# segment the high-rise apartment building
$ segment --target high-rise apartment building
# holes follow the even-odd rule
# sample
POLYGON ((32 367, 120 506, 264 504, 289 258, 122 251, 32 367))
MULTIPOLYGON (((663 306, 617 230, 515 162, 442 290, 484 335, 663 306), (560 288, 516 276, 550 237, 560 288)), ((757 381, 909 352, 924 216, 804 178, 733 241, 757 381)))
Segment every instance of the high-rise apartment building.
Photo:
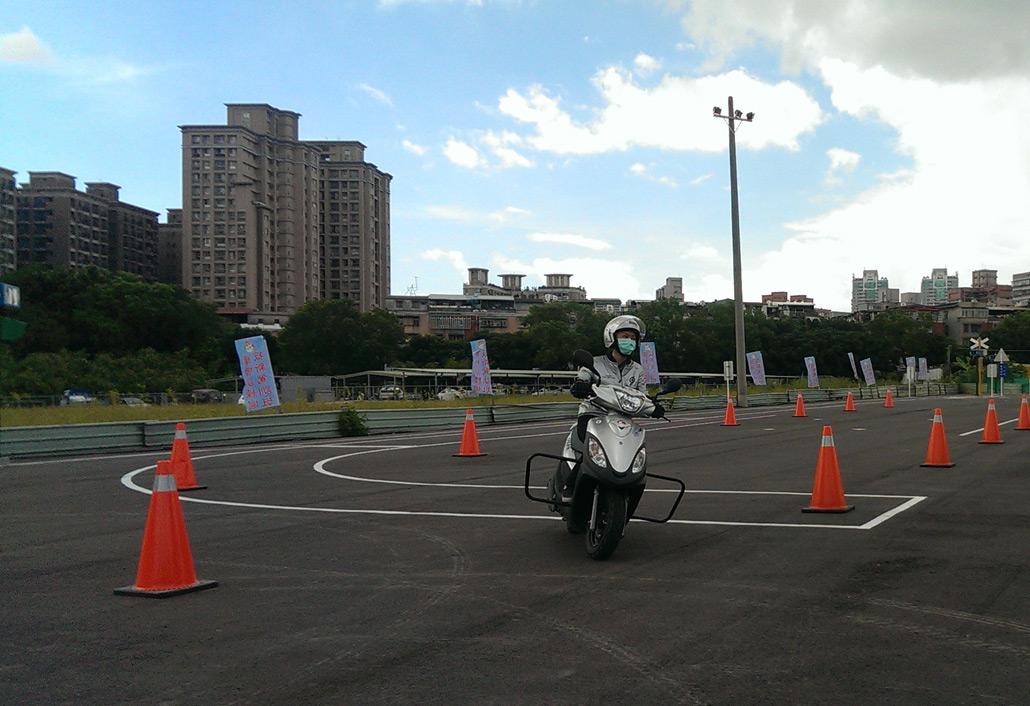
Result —
POLYGON ((392 177, 364 160, 365 144, 353 141, 315 141, 307 143, 319 149, 319 212, 321 298, 350 298, 364 312, 376 307, 383 309, 390 289, 390 182, 392 177))
POLYGON ((384 305, 389 286, 389 176, 364 163, 361 143, 313 143, 299 140, 299 114, 263 104, 228 104, 226 125, 181 125, 183 154, 182 285, 197 297, 213 303, 224 313, 234 314, 252 323, 278 323, 307 301, 325 296, 345 296, 355 299, 363 310, 384 305), (323 240, 322 224, 326 235, 340 239, 334 244, 323 240), (323 285, 323 271, 330 281, 323 285))
POLYGON ((975 288, 984 287, 990 287, 997 286, 997 270, 982 269, 972 271, 972 281, 971 286, 975 288))
POLYGON ((1014 306, 1021 307, 1030 307, 1030 271, 1026 272, 1013 274, 1012 279, 1012 301, 1014 306))
POLYGON ((165 223, 158 223, 157 267, 156 272, 157 280, 163 283, 182 286, 182 209, 168 209, 165 223))
POLYGON ((668 277, 664 286, 657 289, 655 295, 655 300, 668 299, 673 299, 680 302, 684 302, 683 285, 683 280, 679 277, 668 277))
POLYGON ((922 281, 919 304, 930 306, 937 306, 948 302, 948 290, 958 288, 958 274, 948 275, 947 268, 933 268, 930 277, 923 277, 922 281))
POLYGON ((899 290, 889 288, 888 279, 879 277, 877 270, 864 270, 862 278, 852 277, 852 312, 883 309, 885 303, 897 303, 901 300, 899 290))
POLYGON ((13 271, 17 268, 16 251, 16 188, 15 171, 0 167, 0 276, 13 271))
POLYGON ((85 193, 76 189, 75 177, 59 172, 29 172, 29 181, 17 190, 17 265, 43 264, 55 267, 95 266, 100 268, 132 272, 150 280, 155 278, 157 228, 157 213, 119 201, 119 187, 105 182, 87 183, 85 193))

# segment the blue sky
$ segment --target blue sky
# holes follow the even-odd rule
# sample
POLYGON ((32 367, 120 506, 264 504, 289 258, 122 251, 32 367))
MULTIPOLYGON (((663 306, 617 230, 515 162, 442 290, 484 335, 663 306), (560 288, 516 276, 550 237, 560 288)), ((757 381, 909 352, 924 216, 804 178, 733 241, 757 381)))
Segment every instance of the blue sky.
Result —
POLYGON ((20 172, 60 170, 86 180, 121 184, 123 200, 161 212, 181 205, 179 125, 224 123, 226 102, 260 102, 301 113, 301 139, 356 139, 367 145, 366 158, 392 175, 392 292, 401 294, 417 281, 419 294, 459 292, 469 266, 528 275, 525 284, 540 285, 545 273, 567 273, 593 297, 650 298, 667 277, 682 277, 688 301, 732 297, 727 125, 710 114, 732 94, 738 108, 757 115, 736 134, 746 300, 776 290, 810 295, 821 308, 850 309, 850 276, 875 268, 901 291, 915 291, 932 268, 945 267, 968 286, 972 269, 998 269, 1000 282, 1030 268, 1030 44, 1030 7, 1020 0, 972 3, 955 0, 694 0, 399 0, 276 2, 22 2, 0 5, 0 165, 20 172))

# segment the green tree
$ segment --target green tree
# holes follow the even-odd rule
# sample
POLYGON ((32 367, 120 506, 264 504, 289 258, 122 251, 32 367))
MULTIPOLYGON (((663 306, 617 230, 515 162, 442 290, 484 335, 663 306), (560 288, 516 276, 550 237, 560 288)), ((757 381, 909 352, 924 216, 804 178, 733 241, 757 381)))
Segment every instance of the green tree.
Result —
POLYGON ((378 309, 362 314, 350 299, 321 299, 308 301, 291 316, 279 336, 280 361, 272 361, 278 371, 314 375, 344 374, 371 369, 381 369, 384 365, 396 361, 403 341, 403 327, 394 315, 378 309))
POLYGON ((579 347, 599 355, 603 348, 603 329, 610 317, 597 312, 589 305, 572 301, 551 303, 534 306, 523 320, 532 343, 536 348, 533 359, 533 367, 544 369, 566 369, 570 367, 572 352, 579 347))
POLYGON ((1030 361, 1030 311, 1019 311, 1007 316, 989 332, 990 344, 992 348, 998 347, 1002 348, 1015 360, 1026 362, 1030 361))

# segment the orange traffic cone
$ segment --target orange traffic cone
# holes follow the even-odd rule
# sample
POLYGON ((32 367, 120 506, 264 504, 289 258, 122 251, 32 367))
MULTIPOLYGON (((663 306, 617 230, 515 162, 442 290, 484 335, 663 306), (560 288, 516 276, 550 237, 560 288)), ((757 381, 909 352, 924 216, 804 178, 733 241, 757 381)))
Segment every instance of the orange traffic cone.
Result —
POLYGON ((135 585, 114 589, 115 594, 161 598, 218 586, 216 581, 199 581, 196 576, 181 506, 170 461, 158 461, 151 497, 135 585))
POLYGON ((846 400, 846 403, 844 411, 856 411, 852 392, 849 388, 846 400))
POLYGON ((920 466, 925 467, 951 467, 955 465, 950 459, 942 416, 941 408, 935 408, 934 417, 928 444, 925 462, 920 466))
POLYGON ((724 420, 722 426, 737 426, 738 424, 735 414, 734 401, 732 397, 728 397, 724 420))
POLYGON ((982 438, 979 443, 984 444, 999 444, 1004 443, 1001 437, 994 400, 992 397, 989 401, 982 438))
POLYGON ((1023 394, 1017 423, 1016 430, 1030 430, 1030 404, 1028 404, 1028 394, 1023 394))
POLYGON ((473 408, 467 408, 462 437, 459 453, 453 455, 457 457, 471 457, 486 456, 480 450, 474 419, 473 408))
POLYGON ((891 408, 895 407, 891 391, 888 386, 886 389, 886 396, 884 406, 886 408, 891 408))
POLYGON ((832 434, 832 427, 824 425, 810 507, 802 509, 803 512, 843 513, 853 510, 854 506, 847 506, 843 490, 837 455, 832 434))
POLYGON ((802 393, 798 393, 797 398, 795 411, 793 417, 807 417, 803 401, 802 393))
POLYGON ((176 426, 176 430, 172 448, 170 460, 177 487, 180 492, 203 489, 207 487, 198 485, 196 479, 184 423, 180 422, 176 426))

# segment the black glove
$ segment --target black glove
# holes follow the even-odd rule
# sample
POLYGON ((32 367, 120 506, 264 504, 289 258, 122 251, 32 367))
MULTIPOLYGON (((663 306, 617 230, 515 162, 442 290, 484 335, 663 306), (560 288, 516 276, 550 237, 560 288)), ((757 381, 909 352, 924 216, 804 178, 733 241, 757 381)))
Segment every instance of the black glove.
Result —
POLYGON ((665 417, 666 413, 665 408, 661 404, 656 402, 654 411, 653 411, 651 416, 654 418, 661 418, 665 417))
POLYGON ((589 381, 577 380, 571 385, 570 393, 575 397, 579 399, 584 399, 592 394, 592 385, 589 381))

